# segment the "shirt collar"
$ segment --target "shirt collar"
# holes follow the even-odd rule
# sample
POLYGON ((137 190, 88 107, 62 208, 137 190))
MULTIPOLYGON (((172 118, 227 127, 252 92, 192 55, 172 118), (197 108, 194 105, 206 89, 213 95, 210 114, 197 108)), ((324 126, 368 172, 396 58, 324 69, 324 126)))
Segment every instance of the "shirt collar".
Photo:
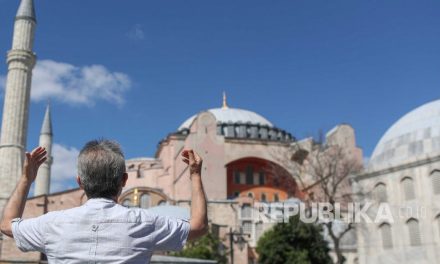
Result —
POLYGON ((85 204, 85 205, 95 207, 107 207, 112 206, 117 203, 111 199, 105 198, 90 198, 85 204))

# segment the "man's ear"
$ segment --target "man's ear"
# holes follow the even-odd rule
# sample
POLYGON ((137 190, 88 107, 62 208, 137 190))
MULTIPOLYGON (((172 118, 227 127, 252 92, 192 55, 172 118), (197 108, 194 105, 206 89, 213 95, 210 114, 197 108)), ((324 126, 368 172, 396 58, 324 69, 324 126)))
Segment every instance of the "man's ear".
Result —
POLYGON ((77 182, 80 188, 80 189, 84 189, 82 184, 81 181, 80 177, 78 176, 77 175, 76 180, 77 182))
POLYGON ((126 183, 128 179, 128 175, 129 174, 125 173, 123 175, 122 183, 122 187, 125 187, 126 183))

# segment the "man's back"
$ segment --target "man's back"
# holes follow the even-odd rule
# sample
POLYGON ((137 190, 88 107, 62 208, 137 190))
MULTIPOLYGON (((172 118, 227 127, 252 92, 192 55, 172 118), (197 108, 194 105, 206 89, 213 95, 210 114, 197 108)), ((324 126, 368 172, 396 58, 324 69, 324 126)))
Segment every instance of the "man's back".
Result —
POLYGON ((135 208, 127 208, 117 204, 111 199, 91 199, 83 206, 63 211, 49 213, 41 217, 27 220, 16 220, 13 224, 13 232, 18 247, 24 251, 37 250, 46 254, 48 259, 49 263, 148 263, 152 253, 156 250, 180 250, 186 242, 190 228, 189 222, 182 220, 163 217, 152 214, 146 210, 135 208))

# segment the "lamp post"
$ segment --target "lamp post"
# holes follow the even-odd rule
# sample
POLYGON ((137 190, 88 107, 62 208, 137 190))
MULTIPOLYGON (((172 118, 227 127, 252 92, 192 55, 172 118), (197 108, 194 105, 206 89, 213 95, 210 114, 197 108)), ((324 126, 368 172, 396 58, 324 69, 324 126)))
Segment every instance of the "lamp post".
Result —
POLYGON ((241 252, 244 248, 247 242, 244 238, 244 236, 246 236, 250 237, 250 235, 249 234, 245 234, 244 235, 243 230, 240 226, 239 232, 235 231, 234 230, 233 232, 231 227, 230 230, 228 234, 229 235, 230 247, 230 254, 231 264, 234 264, 234 243, 237 243, 239 247, 239 248, 241 252))

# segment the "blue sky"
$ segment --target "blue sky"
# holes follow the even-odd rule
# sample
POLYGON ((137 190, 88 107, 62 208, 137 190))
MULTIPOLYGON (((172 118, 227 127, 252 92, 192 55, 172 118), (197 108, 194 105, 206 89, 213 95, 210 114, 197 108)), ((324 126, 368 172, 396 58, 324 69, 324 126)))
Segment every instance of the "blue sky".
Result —
MULTIPOLYGON (((438 99, 440 94, 440 1, 293 1, 205 1, 145 1, 137 0, 123 1, 111 0, 75 1, 35 0, 38 24, 34 50, 40 59, 31 108, 28 142, 29 147, 36 145, 47 99, 52 101, 55 141, 66 155, 72 154, 91 138, 104 137, 115 139, 121 142, 128 158, 154 155, 157 143, 169 133, 174 131, 188 117, 202 110, 221 106, 221 91, 227 91, 230 106, 256 111, 298 138, 314 135, 321 129, 325 131, 340 123, 349 123, 356 129, 358 143, 368 157, 385 130, 402 115, 421 104, 438 99), (89 79, 90 75, 99 77, 99 82, 89 79)), ((10 48, 14 15, 18 6, 18 0, 0 0, 0 47, 2 62, 10 48)), ((6 64, 0 63, 0 76, 6 75, 6 64)))

